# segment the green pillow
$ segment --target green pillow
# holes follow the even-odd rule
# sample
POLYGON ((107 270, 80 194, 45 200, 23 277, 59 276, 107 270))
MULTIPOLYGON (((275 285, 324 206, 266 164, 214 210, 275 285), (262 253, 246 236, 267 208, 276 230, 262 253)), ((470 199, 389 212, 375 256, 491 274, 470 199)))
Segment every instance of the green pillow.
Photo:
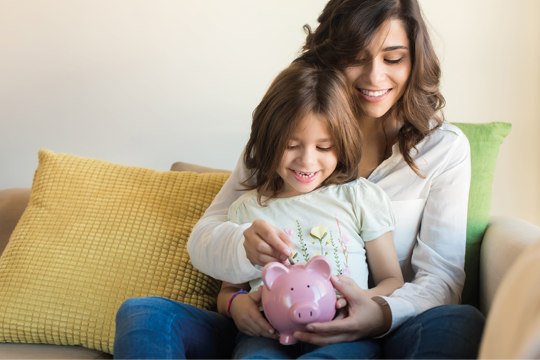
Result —
POLYGON ((462 303, 478 307, 479 301, 479 271, 480 249, 483 236, 490 218, 489 214, 491 198, 492 184, 499 147, 510 132, 512 125, 508 123, 498 122, 480 124, 462 123, 452 123, 462 130, 470 142, 471 158, 471 181, 468 208, 466 249, 465 264, 466 280, 462 296, 462 303))

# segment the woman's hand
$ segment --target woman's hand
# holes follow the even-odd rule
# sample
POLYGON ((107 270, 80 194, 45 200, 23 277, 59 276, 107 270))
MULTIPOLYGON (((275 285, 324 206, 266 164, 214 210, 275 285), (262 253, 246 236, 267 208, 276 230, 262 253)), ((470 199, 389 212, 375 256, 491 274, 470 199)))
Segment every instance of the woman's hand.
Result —
POLYGON ((245 240, 244 245, 247 257, 253 264, 263 266, 270 262, 276 261, 281 262, 287 260, 287 257, 293 254, 294 246, 287 235, 277 228, 269 224, 265 221, 260 219, 254 221, 250 227, 244 231, 245 240))
MULTIPOLYGON (((342 342, 350 342, 363 338, 375 336, 384 333, 390 328, 391 322, 391 313, 388 306, 382 306, 373 301, 366 293, 366 290, 362 290, 351 278, 344 276, 332 276, 331 280, 334 286, 343 296, 346 300, 346 305, 340 312, 337 318, 329 322, 308 324, 307 329, 312 332, 295 332, 294 337, 299 340, 321 346, 342 342)), ((343 299, 339 299, 336 303, 336 308, 343 304, 343 299)))
POLYGON ((259 309, 259 305, 261 302, 262 287, 260 287, 257 292, 248 294, 241 294, 236 296, 233 300, 230 307, 230 313, 239 331, 250 336, 262 336, 275 339, 279 339, 275 330, 262 315, 259 309))

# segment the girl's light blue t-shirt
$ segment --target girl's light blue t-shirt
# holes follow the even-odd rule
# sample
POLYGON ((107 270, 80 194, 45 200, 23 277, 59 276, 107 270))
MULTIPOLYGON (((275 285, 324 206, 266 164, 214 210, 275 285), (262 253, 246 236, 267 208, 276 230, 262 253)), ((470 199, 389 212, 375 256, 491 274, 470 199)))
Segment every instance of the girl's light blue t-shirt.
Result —
MULTIPOLYGON (((315 255, 325 255, 332 265, 332 273, 351 277, 363 289, 368 289, 368 268, 364 246, 364 242, 372 240, 394 229, 395 221, 391 201, 381 188, 363 178, 360 178, 347 184, 323 187, 309 193, 287 198, 279 198, 268 201, 262 207, 258 204, 256 190, 250 191, 242 196, 231 205, 228 215, 230 221, 240 224, 248 223, 261 219, 278 228, 287 234, 295 246, 297 262, 306 262, 315 255)), ((263 283, 261 278, 250 281, 251 291, 256 291, 263 283)))

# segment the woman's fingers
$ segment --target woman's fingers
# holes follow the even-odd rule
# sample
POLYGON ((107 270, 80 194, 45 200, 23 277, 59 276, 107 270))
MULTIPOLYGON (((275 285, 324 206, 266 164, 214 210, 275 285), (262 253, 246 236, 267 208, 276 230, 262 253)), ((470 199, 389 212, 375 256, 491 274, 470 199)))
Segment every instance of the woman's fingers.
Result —
POLYGON ((343 342, 353 341, 354 340, 350 335, 345 333, 335 334, 319 334, 304 332, 300 332, 296 331, 293 336, 298 340, 316 345, 321 346, 343 342))
POLYGON ((269 224, 263 220, 255 220, 249 228, 244 231, 244 236, 245 238, 244 245, 248 259, 254 264, 263 266, 267 263, 274 261, 285 261, 290 254, 291 256, 294 247, 287 235, 280 230, 269 224))
POLYGON ((342 294, 342 298, 337 302, 345 301, 345 304, 353 308, 361 304, 366 301, 366 297, 361 294, 364 290, 361 289, 352 278, 345 276, 335 275, 331 275, 331 281, 336 290, 341 294, 342 294))
POLYGON ((354 332, 358 330, 358 323, 355 318, 350 317, 346 317, 342 319, 336 319, 328 322, 318 323, 312 323, 307 326, 308 331, 315 333, 319 333, 336 334, 341 333, 354 332))

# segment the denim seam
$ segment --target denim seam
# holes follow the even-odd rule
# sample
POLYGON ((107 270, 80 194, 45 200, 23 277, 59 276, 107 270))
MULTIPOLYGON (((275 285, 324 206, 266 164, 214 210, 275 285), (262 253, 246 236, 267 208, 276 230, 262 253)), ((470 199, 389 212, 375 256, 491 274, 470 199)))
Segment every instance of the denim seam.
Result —
POLYGON ((419 344, 421 343, 421 340, 423 328, 422 323, 420 323, 418 324, 419 328, 417 340, 415 343, 414 349, 412 350, 411 354, 411 358, 417 358, 419 344))
MULTIPOLYGON (((169 346, 167 347, 167 351, 168 359, 172 359, 172 338, 171 334, 173 329, 172 330, 172 325, 178 316, 178 314, 174 314, 174 316, 172 316, 168 325, 169 327, 168 338, 169 336, 168 342, 169 346)), ((184 354, 187 358, 186 353, 185 344, 183 344, 184 346, 184 354)), ((178 323, 181 324, 181 322, 178 323)))

